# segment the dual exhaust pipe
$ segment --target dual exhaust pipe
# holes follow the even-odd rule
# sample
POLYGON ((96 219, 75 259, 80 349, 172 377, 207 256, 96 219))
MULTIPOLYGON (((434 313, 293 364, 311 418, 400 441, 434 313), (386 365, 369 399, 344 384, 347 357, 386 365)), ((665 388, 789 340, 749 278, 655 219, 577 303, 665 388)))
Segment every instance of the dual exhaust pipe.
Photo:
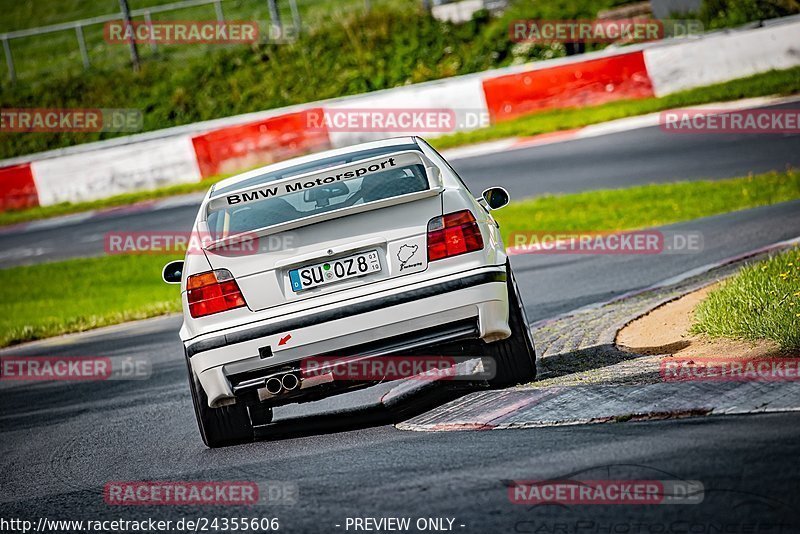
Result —
POLYGON ((267 392, 271 395, 275 396, 285 391, 288 392, 295 390, 300 386, 300 380, 296 374, 291 373, 287 373, 282 375, 270 377, 266 382, 265 387, 267 392))
POLYGON ((294 372, 287 372, 269 377, 266 381, 264 387, 258 390, 259 400, 264 401, 286 393, 301 389, 311 388, 323 384, 334 381, 332 374, 315 375, 304 378, 300 377, 299 372, 294 372))

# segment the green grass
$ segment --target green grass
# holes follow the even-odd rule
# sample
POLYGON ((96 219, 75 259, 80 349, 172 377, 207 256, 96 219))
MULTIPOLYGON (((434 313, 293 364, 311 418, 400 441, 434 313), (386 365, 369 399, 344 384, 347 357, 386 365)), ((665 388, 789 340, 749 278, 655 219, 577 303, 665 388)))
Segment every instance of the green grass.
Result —
POLYGON ((442 149, 466 144, 519 136, 529 136, 561 130, 566 130, 617 119, 681 107, 770 95, 788 95, 800 93, 800 66, 791 69, 770 71, 752 76, 709 86, 679 92, 658 98, 619 101, 592 107, 554 110, 524 116, 474 131, 458 133, 434 139, 430 142, 437 148, 442 149))
POLYGON ((695 322, 691 331, 717 337, 752 340, 768 339, 777 342, 782 349, 793 350, 800 349, 800 247, 749 266, 711 292, 695 311, 695 322))
MULTIPOLYGON (((615 0, 551 0, 547 2, 516 1, 498 18, 481 11, 463 25, 438 21, 421 10, 421 0, 369 0, 373 8, 366 13, 363 0, 298 0, 305 28, 296 41, 288 44, 269 42, 267 30, 267 0, 223 0, 225 18, 260 21, 264 40, 250 45, 161 45, 153 52, 147 44, 140 47, 143 62, 141 72, 131 72, 126 45, 108 45, 102 37, 102 25, 84 29, 92 67, 84 71, 74 30, 10 41, 19 79, 17 84, 9 83, 4 60, 0 60, 0 108, 130 108, 142 112, 144 132, 200 121, 401 86, 566 55, 563 44, 513 43, 508 37, 508 24, 515 19, 570 19, 593 18, 600 11, 622 2, 615 0)), ((0 32, 118 12, 117 0, 29 0, 0 0, 0 32)), ((24 155, 124 135, 118 132, 64 132, 28 133, 0 132, 0 159, 24 155)), ((215 16, 211 5, 154 15, 153 20, 208 20, 215 16)), ((610 118, 648 111, 636 103, 631 108, 606 115, 610 118)), ((133 9, 161 4, 168 0, 130 0, 133 9)), ((518 127, 522 133, 542 131, 536 124, 518 127)), ((287 1, 281 1, 284 22, 291 19, 287 1)), ((518 134, 509 125, 504 135, 500 129, 486 137, 518 134)), ((578 120, 565 121, 573 126, 584 124, 578 111, 578 120)), ((587 52, 606 45, 586 45, 587 52)), ((472 134, 471 141, 481 140, 481 134, 472 134)), ((749 18, 760 11, 747 12, 749 18)))
POLYGON ((517 232, 548 231, 588 231, 632 229, 656 226, 791 200, 800 198, 800 170, 777 173, 769 173, 748 177, 708 181, 682 182, 639 186, 623 189, 600 190, 564 195, 550 195, 514 202, 494 214, 500 224, 505 244, 511 245, 510 234, 517 232))
MULTIPOLYGON (((10 31, 67 22, 119 12, 119 0, 0 0, 0 33, 10 31)), ((11 45, 19 76, 24 80, 34 79, 48 73, 68 71, 80 76, 82 63, 75 33, 72 29, 42 36, 11 40, 11 45)), ((766 2, 759 0, 706 0, 697 15, 707 28, 717 28, 741 25, 750 21, 789 15, 800 11, 797 0, 785 0, 766 2)), ((594 16, 599 10, 631 2, 636 0, 573 0, 563 5, 558 2, 536 3, 524 0, 519 5, 537 10, 529 16, 537 18, 562 19, 594 16)), ((367 0, 296 0, 304 28, 315 27, 347 14, 364 11, 367 0)), ((106 44, 103 38, 102 25, 85 27, 84 32, 93 68, 126 67, 128 59, 127 48, 106 44)), ((266 32, 269 19, 267 0, 222 0, 222 9, 226 20, 254 20, 259 22, 262 33, 266 32)), ((178 65, 181 57, 205 55, 211 48, 200 46, 178 46, 162 47, 155 53, 146 45, 141 47, 141 55, 146 61, 167 59, 178 65), (165 49, 181 52, 177 57, 163 54, 165 49)), ((152 15, 153 20, 212 20, 216 17, 213 5, 197 6, 152 15)), ((388 8, 410 10, 418 8, 422 0, 368 0, 373 9, 388 8)), ((174 0, 128 0, 132 11, 174 2, 174 0)), ((280 0, 278 4, 283 23, 291 23, 293 17, 288 0, 280 0)), ((6 64, 0 60, 0 76, 6 76, 6 64)))
POLYGON ((74 203, 66 202, 48 206, 0 212, 0 226, 59 216, 98 209, 102 209, 130 205, 135 203, 194 192, 210 187, 211 181, 205 181, 200 183, 180 184, 159 189, 127 193, 93 201, 74 203))
MULTIPOLYGON (((163 264, 175 257, 142 255, 138 256, 107 256, 0 270, 0 346, 178 311, 180 307, 177 287, 162 284, 160 275, 163 264)), ((510 232, 544 230, 622 230, 676 222, 751 207, 800 198, 800 172, 786 172, 729 180, 651 185, 632 188, 543 197, 515 202, 496 213, 507 244, 510 232)))
MULTIPOLYGON (((441 149, 497 138, 544 133, 577 127, 632 115, 676 107, 719 101, 734 100, 746 97, 780 94, 800 93, 800 67, 786 70, 773 71, 724 83, 677 93, 667 97, 633 101, 623 101, 590 108, 559 110, 531 115, 472 132, 431 139, 432 144, 441 149)), ((0 226, 84 211, 119 206, 168 196, 205 190, 215 182, 232 174, 210 178, 199 183, 186 183, 153 190, 133 192, 89 202, 70 203, 13 211, 0 212, 0 226)))
MULTIPOLYGON (((120 13, 119 0, 0 0, 0 8, 4 15, 0 23, 0 32, 43 26, 99 16, 120 13)), ((365 0, 297 0, 297 4, 303 20, 310 17, 316 19, 337 10, 347 11, 365 8, 365 0)), ((222 7, 225 18, 229 20, 256 19, 269 21, 268 5, 266 0, 222 0, 222 7)), ((214 19, 215 13, 213 5, 185 8, 167 12, 171 19, 185 20, 188 14, 214 19), (194 14, 193 10, 203 10, 194 14)), ((174 0, 128 0, 131 10, 143 9, 176 2, 174 0)), ((278 5, 282 19, 286 22, 292 22, 290 7, 288 0, 279 0, 278 5)), ((379 6, 387 4, 408 5, 416 0, 371 0, 371 6, 379 6)))
POLYGON ((130 205, 141 202, 179 195, 208 190, 214 183, 238 173, 230 173, 214 176, 199 182, 177 184, 156 189, 125 193, 97 200, 75 203, 66 202, 48 206, 42 206, 20 210, 13 210, 0 212, 0 226, 13 224, 93 210, 97 210, 130 205))
POLYGON ((748 22, 786 16, 800 12, 800 3, 796 0, 704 0, 701 5, 697 16, 703 23, 706 28, 711 29, 725 28, 739 26, 748 22))
MULTIPOLYGON (((83 64, 75 31, 71 29, 42 35, 16 39, 10 42, 18 78, 25 83, 49 73, 68 72, 78 77, 83 74, 83 64)), ((119 0, 0 0, 0 33, 10 31, 50 25, 106 15, 119 14, 119 0)), ((108 43, 104 40, 102 24, 87 26, 83 30, 92 69, 128 68, 129 54, 127 47, 108 43)), ((296 0, 302 24, 307 27, 316 26, 348 13, 364 11, 365 0, 296 0)), ((225 20, 257 21, 261 36, 267 35, 270 20, 267 0, 223 0, 222 9, 225 20)), ((184 60, 203 56, 220 45, 163 45, 154 51, 147 43, 138 48, 143 61, 168 61, 177 66, 184 60)), ((152 20, 216 20, 216 13, 212 4, 151 14, 152 20)), ((372 0, 372 7, 408 8, 414 5, 414 0, 372 0)), ((174 0, 128 0, 131 10, 149 8, 174 2, 174 0)), ((282 22, 286 25, 292 25, 292 14, 288 1, 278 1, 282 22)), ((7 76, 7 67, 4 61, 0 61, 0 75, 7 76)), ((144 20, 138 16, 135 21, 144 20)))
MULTIPOLYGON (((0 108, 129 108, 142 111, 143 132, 212 119, 390 88, 565 55, 565 47, 558 43, 551 45, 513 43, 508 37, 508 23, 515 18, 590 18, 611 0, 554 0, 542 4, 519 0, 502 17, 492 18, 484 10, 463 24, 442 23, 421 10, 419 0, 380 0, 368 14, 363 9, 329 12, 323 23, 307 28, 294 43, 282 44, 267 41, 248 45, 187 45, 159 47, 158 57, 145 57, 141 71, 135 74, 127 64, 103 59, 107 53, 125 57, 125 45, 104 46, 91 52, 93 68, 83 71, 79 61, 71 68, 57 68, 45 75, 36 71, 37 66, 58 58, 76 46, 65 43, 52 50, 19 55, 21 80, 14 86, 6 80, 0 67, 0 108), (22 78, 23 73, 34 72, 33 76, 22 78)), ((120 136, 115 132, 63 132, 29 133, 0 132, 0 159, 120 136)), ((328 6, 335 5, 333 0, 326 0, 328 6)))
POLYGON ((171 256, 107 256, 0 270, 0 346, 72 332, 179 311, 180 303, 177 287, 164 284, 160 278, 161 269, 171 256))

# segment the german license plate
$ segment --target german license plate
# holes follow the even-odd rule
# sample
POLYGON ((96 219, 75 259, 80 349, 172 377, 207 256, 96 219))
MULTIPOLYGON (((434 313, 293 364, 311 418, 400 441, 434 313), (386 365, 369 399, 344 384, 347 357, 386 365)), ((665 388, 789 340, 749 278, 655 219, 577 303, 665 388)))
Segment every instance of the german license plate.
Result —
POLYGON ((381 267, 377 250, 373 250, 351 256, 303 267, 289 271, 289 276, 292 290, 296 292, 332 283, 381 271, 381 267))

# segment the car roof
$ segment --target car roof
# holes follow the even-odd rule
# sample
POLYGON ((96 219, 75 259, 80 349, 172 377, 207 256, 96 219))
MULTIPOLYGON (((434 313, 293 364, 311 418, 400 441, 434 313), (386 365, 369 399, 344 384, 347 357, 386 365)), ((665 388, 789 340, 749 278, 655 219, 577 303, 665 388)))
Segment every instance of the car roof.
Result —
POLYGON ((401 147, 412 145, 419 146, 415 137, 406 136, 386 139, 352 145, 346 147, 328 150, 285 160, 249 171, 217 182, 210 191, 211 196, 222 190, 231 190, 255 178, 293 167, 333 157, 380 148, 386 148, 394 146, 401 147))

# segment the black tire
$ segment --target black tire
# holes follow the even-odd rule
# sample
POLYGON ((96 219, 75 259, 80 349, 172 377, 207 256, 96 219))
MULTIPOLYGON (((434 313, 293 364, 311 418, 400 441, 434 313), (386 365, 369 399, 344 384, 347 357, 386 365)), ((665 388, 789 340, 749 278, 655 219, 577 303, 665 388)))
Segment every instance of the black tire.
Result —
POLYGON ((215 408, 208 407, 208 399, 206 394, 194 373, 187 357, 190 388, 196 417, 199 430, 204 443, 211 448, 233 445, 253 441, 254 434, 246 406, 240 402, 232 405, 215 408))
POLYGON ((536 378, 536 357, 534 343, 527 319, 510 263, 507 263, 507 280, 509 311, 509 326, 512 332, 510 337, 503 340, 490 343, 486 345, 486 355, 494 359, 496 373, 494 378, 488 381, 492 387, 505 387, 530 382, 536 378))
POLYGON ((273 412, 272 408, 266 406, 262 403, 248 406, 249 415, 252 424, 255 426, 265 425, 271 423, 273 419, 273 412))

